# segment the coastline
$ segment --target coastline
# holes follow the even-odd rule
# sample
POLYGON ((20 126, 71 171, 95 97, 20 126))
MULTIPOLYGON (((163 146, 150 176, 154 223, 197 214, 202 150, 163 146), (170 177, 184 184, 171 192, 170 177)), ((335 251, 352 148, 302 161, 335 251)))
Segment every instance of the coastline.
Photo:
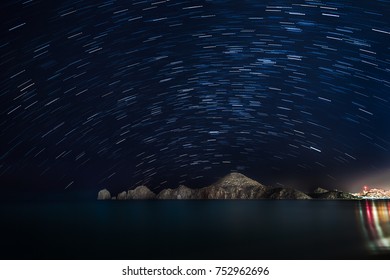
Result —
POLYGON ((377 196, 375 192, 349 193, 335 189, 331 190, 319 187, 311 192, 305 192, 289 187, 277 187, 277 188, 266 186, 240 173, 233 172, 227 175, 211 185, 201 188, 195 189, 182 185, 175 188, 162 189, 159 193, 155 193, 146 186, 141 185, 129 190, 121 192, 116 195, 112 195, 108 189, 103 189, 98 192, 97 199, 100 200, 194 200, 365 200, 390 199, 390 196, 377 196))

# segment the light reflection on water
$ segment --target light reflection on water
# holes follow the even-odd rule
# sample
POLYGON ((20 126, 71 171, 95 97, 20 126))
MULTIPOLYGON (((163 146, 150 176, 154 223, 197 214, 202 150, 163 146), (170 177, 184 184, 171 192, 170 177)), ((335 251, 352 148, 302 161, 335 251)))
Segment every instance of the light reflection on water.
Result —
POLYGON ((390 201, 386 200, 375 200, 377 201, 370 200, 366 200, 358 204, 358 219, 360 223, 360 228, 365 240, 368 251, 373 254, 381 254, 390 252, 390 201))
POLYGON ((0 203, 0 218, 2 229, 2 240, 6 240, 0 251, 0 259, 196 259, 362 259, 390 259, 390 201, 220 201, 128 201, 86 202, 0 203))

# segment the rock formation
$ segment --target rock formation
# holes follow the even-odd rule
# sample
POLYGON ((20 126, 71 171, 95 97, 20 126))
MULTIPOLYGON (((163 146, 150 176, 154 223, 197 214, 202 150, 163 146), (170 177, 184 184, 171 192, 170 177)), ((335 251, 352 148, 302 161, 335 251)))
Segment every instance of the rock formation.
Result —
POLYGON ((203 188, 199 190, 199 198, 204 199, 258 199, 262 198, 267 188, 263 185, 239 173, 231 173, 229 174, 210 186, 203 188))
POLYGON ((150 190, 145 186, 139 186, 132 190, 129 190, 127 193, 126 199, 155 199, 156 195, 150 190))
POLYGON ((117 200, 126 200, 127 198, 127 192, 125 191, 122 192, 117 195, 117 200))
POLYGON ((282 199, 301 200, 311 199, 313 198, 304 193, 300 191, 290 188, 274 188, 268 190, 265 196, 266 198, 271 199, 279 200, 282 199))
POLYGON ((315 189, 313 193, 316 194, 320 194, 329 192, 329 190, 322 188, 319 187, 315 189))
POLYGON ((100 190, 98 193, 98 195, 97 199, 100 200, 111 200, 111 196, 110 192, 106 189, 102 189, 104 190, 100 190))
POLYGON ((354 200, 359 199, 359 198, 351 194, 339 191, 329 191, 329 192, 321 194, 321 195, 317 197, 318 199, 335 200, 341 199, 342 200, 354 200))
POLYGON ((320 188, 317 188, 314 192, 310 194, 311 196, 312 197, 316 199, 333 200, 355 200, 360 198, 349 193, 344 192, 337 190, 328 190, 320 188))
POLYGON ((157 195, 157 199, 194 199, 198 198, 198 190, 188 188, 188 187, 181 185, 178 188, 174 189, 165 189, 163 190, 157 195))

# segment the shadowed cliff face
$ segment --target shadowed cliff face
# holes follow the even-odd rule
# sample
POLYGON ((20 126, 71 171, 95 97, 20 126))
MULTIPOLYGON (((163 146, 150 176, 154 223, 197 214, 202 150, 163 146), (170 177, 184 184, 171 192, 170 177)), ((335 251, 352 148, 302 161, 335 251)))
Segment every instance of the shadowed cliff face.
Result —
POLYGON ((264 197, 270 199, 296 199, 300 200, 305 199, 311 199, 313 198, 304 193, 300 191, 290 188, 275 188, 273 189, 269 189, 265 195, 264 197))
POLYGON ((105 200, 116 199, 120 200, 141 199, 272 199, 277 200, 282 199, 303 200, 315 198, 316 199, 346 199, 348 200, 357 199, 357 197, 350 194, 338 191, 331 191, 324 189, 318 188, 310 195, 292 188, 274 188, 268 187, 239 173, 231 173, 209 186, 199 189, 192 189, 182 185, 174 189, 165 189, 156 195, 145 186, 139 186, 133 190, 126 191, 119 193, 117 197, 111 197, 110 193, 105 189, 100 191, 98 195, 98 200, 105 200))

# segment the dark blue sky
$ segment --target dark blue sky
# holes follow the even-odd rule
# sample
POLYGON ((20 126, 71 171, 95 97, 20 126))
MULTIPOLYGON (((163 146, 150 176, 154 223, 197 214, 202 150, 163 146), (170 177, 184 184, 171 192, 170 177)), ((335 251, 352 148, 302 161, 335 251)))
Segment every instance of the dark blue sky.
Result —
POLYGON ((362 183, 390 186, 388 177, 390 140, 389 124, 390 116, 390 1, 289 1, 26 1, 5 1, 1 2, 0 77, 0 183, 8 188, 72 190, 108 188, 114 190, 124 189, 140 184, 146 184, 152 188, 173 187, 180 183, 195 187, 204 185, 232 171, 238 171, 268 185, 288 185, 301 189, 325 186, 358 191, 362 183))

